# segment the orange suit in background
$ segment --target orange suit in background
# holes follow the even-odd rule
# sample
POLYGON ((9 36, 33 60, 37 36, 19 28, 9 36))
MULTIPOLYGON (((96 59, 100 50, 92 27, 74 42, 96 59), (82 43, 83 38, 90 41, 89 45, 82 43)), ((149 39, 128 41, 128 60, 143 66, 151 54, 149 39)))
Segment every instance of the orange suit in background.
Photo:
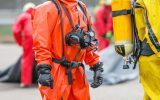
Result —
POLYGON ((30 85, 32 82, 32 71, 33 67, 31 66, 33 66, 34 54, 32 48, 33 44, 32 37, 32 27, 31 18, 31 14, 33 10, 33 8, 31 7, 27 9, 26 8, 25 12, 18 16, 18 17, 12 28, 13 34, 16 41, 21 47, 22 45, 23 50, 23 54, 21 62, 21 86, 24 87, 30 85))
MULTIPOLYGON (((66 69, 63 65, 53 62, 52 63, 52 58, 54 58, 61 59, 63 55, 62 53, 64 48, 64 54, 68 61, 78 61, 82 62, 83 61, 90 66, 92 66, 97 63, 99 62, 99 56, 94 52, 89 49, 81 49, 75 60, 75 57, 80 47, 79 45, 69 46, 65 43, 63 48, 62 45, 62 41, 61 26, 60 24, 61 22, 59 14, 55 4, 51 1, 48 1, 38 6, 37 6, 33 13, 33 45, 35 53, 36 60, 39 66, 43 65, 50 66, 51 66, 51 72, 50 70, 51 75, 50 78, 52 77, 54 82, 53 87, 54 88, 50 88, 46 86, 39 84, 39 89, 43 100, 90 100, 89 87, 87 78, 82 67, 76 68, 71 70, 73 83, 72 84, 68 84, 67 70, 66 69)), ((68 19, 61 5, 62 2, 65 6, 74 25, 77 25, 79 18, 80 20, 80 27, 87 31, 87 20, 85 16, 81 10, 77 7, 78 5, 78 0, 56 0, 56 1, 60 7, 62 12, 62 21, 64 33, 64 37, 70 32, 72 31, 72 28, 68 19)), ((91 26, 91 18, 87 10, 85 5, 81 2, 83 6, 83 7, 87 13, 87 16, 91 26)), ((44 69, 42 72, 43 73, 44 69)))

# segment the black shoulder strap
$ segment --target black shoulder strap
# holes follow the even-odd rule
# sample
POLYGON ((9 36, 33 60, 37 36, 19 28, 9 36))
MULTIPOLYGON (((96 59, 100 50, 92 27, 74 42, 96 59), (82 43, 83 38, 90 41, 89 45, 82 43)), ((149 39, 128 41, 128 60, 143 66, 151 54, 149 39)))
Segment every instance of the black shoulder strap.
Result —
POLYGON ((58 14, 60 14, 61 10, 57 2, 55 1, 57 0, 52 0, 52 1, 55 5, 58 11, 58 14))
POLYGON ((87 15, 86 12, 83 7, 81 3, 81 2, 78 1, 78 4, 80 8, 83 12, 84 16, 85 15, 87 19, 87 24, 88 30, 91 30, 91 26, 87 15))
POLYGON ((73 30, 75 30, 75 28, 72 20, 71 17, 68 12, 65 6, 62 2, 60 2, 65 13, 68 19, 73 30))
POLYGON ((55 5, 58 11, 58 13, 60 17, 60 23, 62 36, 62 56, 63 58, 65 54, 64 53, 64 33, 63 26, 62 13, 61 9, 56 1, 57 0, 52 0, 52 1, 55 5))
POLYGON ((144 15, 146 24, 148 30, 148 34, 151 41, 153 45, 154 45, 158 52, 160 52, 160 45, 158 39, 155 34, 149 21, 148 16, 147 9, 140 5, 141 4, 136 3, 135 6, 135 8, 140 8, 144 9, 145 13, 145 17, 144 15))
POLYGON ((131 14, 131 10, 130 10, 122 9, 124 10, 112 11, 112 17, 115 17, 124 15, 131 14))

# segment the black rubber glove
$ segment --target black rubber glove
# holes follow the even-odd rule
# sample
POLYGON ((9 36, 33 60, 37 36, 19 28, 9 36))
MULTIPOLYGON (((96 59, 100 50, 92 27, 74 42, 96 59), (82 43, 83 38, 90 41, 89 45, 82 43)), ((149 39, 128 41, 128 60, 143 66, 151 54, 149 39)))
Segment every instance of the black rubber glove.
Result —
POLYGON ((38 79, 38 83, 42 85, 42 86, 46 86, 51 88, 52 90, 53 88, 53 81, 52 76, 50 72, 51 70, 51 66, 46 64, 39 64, 41 65, 37 65, 37 69, 39 77, 38 79))
POLYGON ((92 71, 94 71, 93 83, 91 85, 92 88, 96 88, 100 86, 103 82, 103 75, 102 77, 103 67, 102 69, 103 64, 104 63, 100 62, 96 64, 92 67, 91 68, 92 71))

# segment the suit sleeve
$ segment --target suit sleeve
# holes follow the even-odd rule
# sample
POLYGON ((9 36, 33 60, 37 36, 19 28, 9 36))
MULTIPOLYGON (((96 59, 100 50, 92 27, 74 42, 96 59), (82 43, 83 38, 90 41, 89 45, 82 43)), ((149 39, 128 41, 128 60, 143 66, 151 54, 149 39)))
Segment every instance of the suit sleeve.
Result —
MULTIPOLYGON (((87 48, 86 51, 85 60, 84 58, 85 63, 91 67, 95 64, 99 62, 100 60, 99 61, 99 56, 96 52, 92 51, 90 51, 90 48, 87 48)), ((91 17, 88 11, 85 6, 84 4, 84 7, 87 13, 87 16, 89 20, 90 25, 92 26, 92 22, 91 17)))
POLYGON ((55 5, 49 6, 45 5, 47 6, 37 7, 33 12, 32 17, 33 33, 33 47, 35 54, 35 58, 38 64, 47 64, 51 65, 52 59, 52 51, 51 53, 52 42, 51 38, 53 29, 54 29, 58 15, 56 15, 56 11, 53 10, 52 6, 55 7, 53 6, 55 5))

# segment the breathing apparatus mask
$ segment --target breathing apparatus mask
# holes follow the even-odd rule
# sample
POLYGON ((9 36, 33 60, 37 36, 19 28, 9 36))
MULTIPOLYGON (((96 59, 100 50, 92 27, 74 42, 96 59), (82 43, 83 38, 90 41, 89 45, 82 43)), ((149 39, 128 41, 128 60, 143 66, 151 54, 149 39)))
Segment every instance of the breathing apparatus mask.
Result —
MULTIPOLYGON (((85 49, 89 47, 89 49, 93 51, 93 50, 97 50, 98 41, 95 37, 95 33, 92 29, 91 27, 85 11, 81 4, 78 1, 78 4, 85 16, 86 16, 87 22, 88 31, 86 31, 82 28, 80 27, 81 23, 80 25, 79 11, 78 14, 78 24, 74 26, 74 25, 64 4, 61 1, 60 3, 68 19, 72 28, 72 31, 70 32, 65 36, 63 28, 62 17, 62 12, 58 4, 55 0, 52 0, 56 6, 57 7, 61 22, 60 20, 60 22, 62 37, 62 57, 61 59, 53 58, 52 61, 56 63, 60 64, 65 67, 67 68, 67 72, 68 80, 69 84, 72 84, 72 68, 77 68, 82 67, 84 70, 84 74, 85 74, 85 68, 82 62, 77 62, 76 59, 80 53, 81 49, 85 49), (65 41, 68 46, 73 46, 78 45, 80 47, 75 56, 73 60, 69 62, 65 56, 64 50, 64 45, 65 41)), ((96 76, 95 78, 94 87, 100 85, 96 83, 99 82, 99 80, 98 78, 98 81, 96 76)), ((84 84, 85 82, 85 77, 84 78, 84 84)), ((95 72, 96 74, 100 72, 95 72)), ((97 74, 99 75, 101 74, 97 74)), ((98 77, 99 78, 99 76, 98 77)))
MULTIPOLYGON (((90 25, 89 20, 86 13, 81 4, 78 3, 79 6, 85 16, 87 20, 87 25, 88 31, 86 31, 82 28, 80 26, 80 20, 79 11, 78 14, 78 24, 76 25, 74 25, 70 16, 64 4, 62 2, 61 5, 69 21, 72 28, 72 31, 68 33, 65 37, 65 41, 68 46, 70 46, 79 45, 81 49, 85 49, 89 47, 91 51, 92 50, 96 51, 98 48, 98 41, 95 36, 95 32, 92 29, 90 25)), ((63 33, 63 26, 61 22, 61 29, 63 33)), ((62 13, 60 13, 61 19, 62 21, 62 13)), ((61 12, 60 8, 59 11, 60 12, 61 12)))
POLYGON ((88 32, 83 29, 82 30, 78 24, 76 27, 76 30, 74 30, 66 35, 66 44, 70 46, 76 45, 80 45, 81 49, 86 49, 84 48, 90 47, 95 50, 97 50, 98 41, 95 37, 95 32, 91 30, 88 31, 88 32))

